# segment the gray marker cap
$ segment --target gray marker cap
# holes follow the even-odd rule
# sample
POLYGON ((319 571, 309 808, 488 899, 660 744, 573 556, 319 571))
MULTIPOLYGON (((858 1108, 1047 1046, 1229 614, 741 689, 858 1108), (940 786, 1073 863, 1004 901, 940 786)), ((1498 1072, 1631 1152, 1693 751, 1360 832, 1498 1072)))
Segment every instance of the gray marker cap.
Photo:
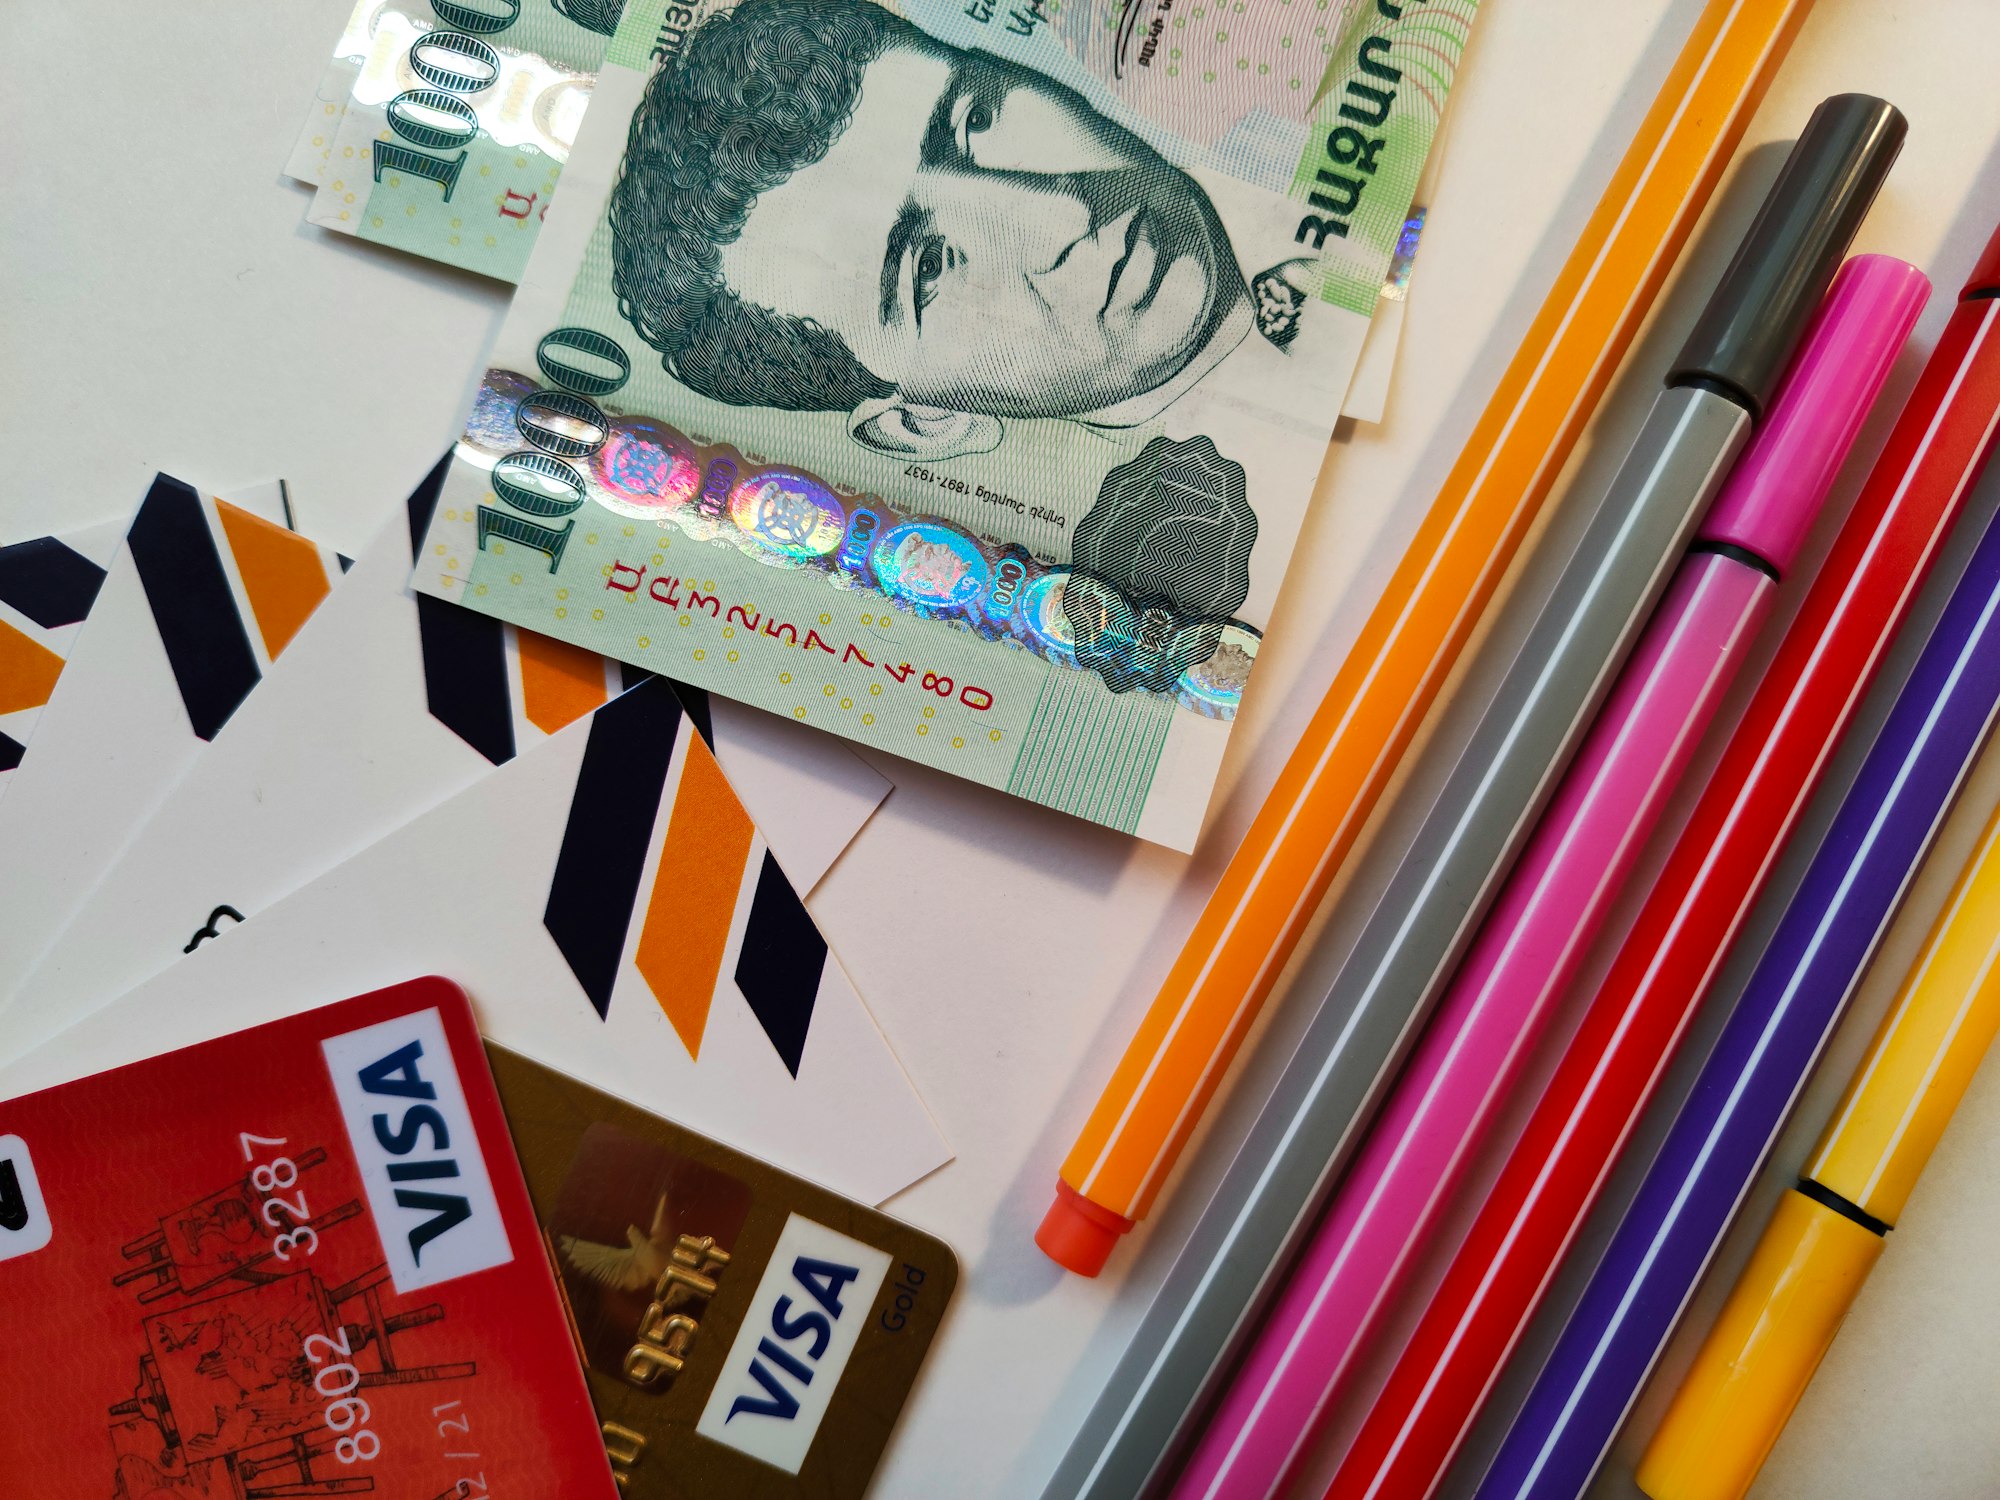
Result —
POLYGON ((1908 129, 1904 116, 1885 100, 1862 94, 1842 94, 1824 100, 1812 115, 1668 377, 1668 385, 1713 384, 1743 401, 1760 418, 1860 224, 1900 150, 1908 129))

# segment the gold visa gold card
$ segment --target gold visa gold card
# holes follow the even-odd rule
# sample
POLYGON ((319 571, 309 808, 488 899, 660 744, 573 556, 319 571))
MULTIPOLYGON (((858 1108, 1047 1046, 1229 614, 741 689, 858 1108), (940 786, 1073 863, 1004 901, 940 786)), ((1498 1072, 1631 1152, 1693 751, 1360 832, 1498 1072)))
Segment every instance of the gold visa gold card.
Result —
POLYGON ((564 1293, 608 1451, 625 1500, 779 1500, 779 1496, 837 1500, 864 1495, 957 1283, 957 1259, 942 1242, 875 1210, 768 1165, 490 1043, 489 1056, 546 1245, 564 1293))

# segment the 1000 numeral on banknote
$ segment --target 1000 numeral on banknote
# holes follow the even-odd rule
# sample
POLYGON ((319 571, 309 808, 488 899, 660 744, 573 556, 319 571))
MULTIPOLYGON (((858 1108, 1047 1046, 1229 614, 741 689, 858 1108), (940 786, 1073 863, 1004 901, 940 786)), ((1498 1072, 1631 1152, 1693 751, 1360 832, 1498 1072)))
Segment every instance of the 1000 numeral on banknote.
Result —
POLYGON ((1328 0, 1244 10, 1180 0, 1058 5, 1048 0, 742 0, 693 6, 630 0, 463 437, 413 582, 423 590, 1033 800, 1185 849, 1192 843, 1477 0, 1328 0))
POLYGON ((620 0, 357 0, 317 89, 286 170, 317 187, 307 220, 327 228, 510 281, 523 269, 559 180, 620 10, 620 0))

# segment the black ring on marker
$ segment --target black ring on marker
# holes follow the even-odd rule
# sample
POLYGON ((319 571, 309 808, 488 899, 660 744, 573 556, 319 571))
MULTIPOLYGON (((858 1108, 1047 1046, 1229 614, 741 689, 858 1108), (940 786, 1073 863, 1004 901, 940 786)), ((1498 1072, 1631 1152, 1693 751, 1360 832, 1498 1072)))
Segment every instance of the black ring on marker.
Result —
POLYGON ((1838 1194, 1811 1179, 1800 1179, 1795 1189, 1804 1196, 1841 1215, 1879 1237, 1885 1237, 1892 1226, 1876 1218, 1838 1194))
POLYGON ((1726 380, 1705 371, 1678 372, 1668 378, 1667 389, 1692 389, 1701 390, 1720 397, 1748 412, 1754 422, 1761 419, 1762 411, 1756 399, 1747 392, 1726 380))
POLYGON ((1760 571, 1775 581, 1780 581, 1780 574, 1776 566, 1767 559, 1742 546, 1725 541, 1702 539, 1691 544, 1688 550, 1690 554, 1706 553, 1727 557, 1760 571))

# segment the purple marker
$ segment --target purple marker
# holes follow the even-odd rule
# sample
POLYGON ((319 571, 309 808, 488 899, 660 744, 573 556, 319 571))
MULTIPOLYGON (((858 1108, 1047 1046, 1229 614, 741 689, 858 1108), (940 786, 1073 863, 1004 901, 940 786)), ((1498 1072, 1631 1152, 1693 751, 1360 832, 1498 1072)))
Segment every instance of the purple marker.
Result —
POLYGON ((1699 1077, 1477 1492, 1477 1500, 1571 1500, 1587 1486, 1774 1140, 1898 904, 2000 707, 2000 519, 1989 524, 1699 1077))

